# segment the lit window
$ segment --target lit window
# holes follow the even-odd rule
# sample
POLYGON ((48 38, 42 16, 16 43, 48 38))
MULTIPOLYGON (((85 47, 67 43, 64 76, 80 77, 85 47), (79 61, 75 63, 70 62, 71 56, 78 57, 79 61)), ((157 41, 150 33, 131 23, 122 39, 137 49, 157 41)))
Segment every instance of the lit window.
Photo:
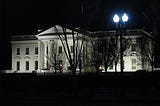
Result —
POLYGON ((38 54, 38 47, 35 47, 35 54, 38 54))
POLYGON ((71 53, 73 53, 73 46, 70 46, 71 50, 71 53))
POLYGON ((17 70, 20 70, 20 62, 18 60, 16 66, 17 66, 17 70))
POLYGON ((26 70, 29 70, 29 61, 26 61, 26 70))
POLYGON ((17 50, 16 55, 20 55, 20 48, 17 48, 17 50))
POLYGON ((131 51, 136 51, 136 44, 132 44, 131 47, 131 51))
POLYGON ((39 69, 38 68, 38 61, 35 61, 35 70, 39 69))
POLYGON ((29 55, 29 48, 26 48, 26 55, 29 55))
POLYGON ((63 66, 63 64, 62 60, 59 60, 59 70, 62 70, 63 66))
POLYGON ((132 69, 136 69, 136 59, 132 59, 132 69))
POLYGON ((59 53, 62 53, 62 46, 59 46, 59 53))

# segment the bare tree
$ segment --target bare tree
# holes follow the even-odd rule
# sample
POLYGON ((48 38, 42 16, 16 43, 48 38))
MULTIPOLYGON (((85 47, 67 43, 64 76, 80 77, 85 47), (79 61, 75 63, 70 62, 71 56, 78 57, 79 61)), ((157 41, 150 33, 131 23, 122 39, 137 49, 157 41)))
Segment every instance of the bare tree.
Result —
POLYGON ((100 41, 94 38, 90 39, 91 46, 90 44, 91 51, 90 53, 91 55, 91 59, 92 63, 94 66, 96 70, 97 75, 99 73, 99 69, 100 65, 102 62, 101 63, 102 59, 102 58, 100 54, 98 53, 101 51, 98 51, 98 46, 100 43, 100 41))
POLYGON ((116 55, 118 53, 115 52, 117 48, 115 36, 110 37, 112 36, 106 38, 102 41, 103 47, 103 57, 104 61, 105 71, 106 73, 108 68, 111 64, 113 64, 114 59, 115 61, 116 55))
MULTIPOLYGON (((158 29, 159 29, 160 21, 160 16, 158 15, 160 10, 160 5, 159 7, 160 3, 159 0, 153 0, 149 2, 151 3, 150 4, 143 13, 145 24, 147 26, 147 30, 149 28, 152 32, 152 37, 154 37, 154 41, 153 45, 158 45, 153 47, 155 47, 156 48, 152 51, 156 53, 154 54, 156 58, 155 59, 156 62, 158 60, 159 62, 159 45, 158 47, 160 40, 159 36, 160 32, 158 29)), ((155 63, 155 67, 159 66, 158 64, 156 65, 155 63)))
POLYGON ((114 53, 113 54, 115 58, 114 59, 115 72, 117 72, 117 65, 119 61, 120 57, 120 49, 118 45, 118 36, 116 34, 115 40, 115 44, 114 53))
POLYGON ((103 39, 101 38, 96 37, 91 40, 92 48, 92 52, 91 52, 93 59, 92 57, 93 64, 95 67, 97 73, 99 72, 99 68, 103 63, 104 65, 105 72, 107 72, 108 67, 112 65, 114 61, 116 61, 117 60, 118 62, 118 49, 117 40, 116 38, 118 37, 114 36, 106 36, 108 37, 103 37, 103 39))
MULTIPOLYGON (((115 59, 114 57, 115 72, 117 72, 117 66, 120 59, 120 48, 119 43, 121 42, 118 42, 118 37, 117 35, 116 40, 115 47, 113 52, 114 54, 115 59)), ((125 52, 130 46, 131 44, 131 38, 127 37, 129 38, 126 37, 122 37, 122 49, 123 57, 125 52)), ((124 67, 124 62, 123 65, 124 67)))
POLYGON ((51 43, 51 47, 49 52, 47 56, 45 57, 47 57, 48 65, 51 69, 52 70, 54 70, 55 74, 57 74, 58 62, 59 62, 58 58, 57 47, 58 46, 57 43, 53 42, 55 43, 51 43))
POLYGON ((155 43, 152 37, 146 36, 144 36, 138 39, 140 41, 138 42, 141 50, 142 62, 143 64, 148 65, 149 62, 149 66, 150 65, 152 69, 151 69, 153 72, 154 68, 154 43, 155 43))
POLYGON ((61 27, 62 31, 61 29, 62 33, 61 33, 59 29, 55 26, 55 31, 57 34, 60 40, 63 47, 64 52, 68 61, 70 65, 71 70, 73 75, 76 75, 76 71, 77 67, 80 63, 82 55, 83 44, 83 40, 82 36, 79 35, 79 34, 72 30, 71 33, 68 34, 67 29, 63 27, 61 27), (73 46, 69 45, 69 39, 72 42, 73 46))

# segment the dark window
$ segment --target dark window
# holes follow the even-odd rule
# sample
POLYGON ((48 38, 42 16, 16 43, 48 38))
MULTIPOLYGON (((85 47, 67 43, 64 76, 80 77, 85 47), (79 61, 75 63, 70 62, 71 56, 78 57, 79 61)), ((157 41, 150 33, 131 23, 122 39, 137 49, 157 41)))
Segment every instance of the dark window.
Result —
POLYGON ((72 54, 73 52, 73 46, 70 46, 71 52, 72 54))
POLYGON ((29 55, 29 48, 26 48, 26 55, 29 55))
POLYGON ((46 48, 46 54, 48 54, 48 45, 46 48))
POLYGON ((109 68, 109 69, 113 69, 113 63, 112 63, 109 68))
POLYGON ((20 48, 17 48, 17 50, 16 55, 20 55, 20 48))
POLYGON ((132 44, 131 47, 131 51, 136 51, 136 44, 132 44))
POLYGON ((38 61, 35 61, 35 70, 39 69, 38 68, 38 61))
POLYGON ((26 61, 26 70, 29 70, 29 61, 26 61))
POLYGON ((38 47, 35 47, 35 54, 38 54, 38 47))
POLYGON ((98 41, 97 44, 98 42, 97 46, 98 44, 98 52, 101 53, 103 52, 103 48, 105 47, 105 41, 98 41))
POLYGON ((16 66, 17 66, 17 70, 20 70, 20 62, 18 60, 16 66))
POLYGON ((123 59, 123 69, 125 69, 125 61, 123 59))
POLYGON ((47 59, 47 68, 49 68, 49 63, 47 59))
POLYGON ((59 53, 62 53, 62 46, 59 46, 59 53))

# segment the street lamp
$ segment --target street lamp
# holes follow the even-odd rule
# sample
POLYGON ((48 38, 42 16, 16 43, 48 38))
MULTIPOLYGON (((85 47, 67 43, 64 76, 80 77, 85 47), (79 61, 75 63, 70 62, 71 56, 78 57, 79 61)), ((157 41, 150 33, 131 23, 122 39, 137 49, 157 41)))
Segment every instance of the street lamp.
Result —
POLYGON ((122 21, 125 22, 129 21, 128 20, 128 17, 126 13, 124 13, 122 17, 122 21))
POLYGON ((119 17, 116 13, 113 18, 113 21, 116 23, 120 22, 119 21, 119 17))
POLYGON ((113 18, 114 23, 116 23, 116 34, 119 30, 120 32, 120 64, 121 72, 123 72, 123 51, 122 38, 122 28, 125 27, 125 23, 128 21, 128 17, 126 13, 124 13, 121 17, 121 21, 118 15, 116 13, 113 18))

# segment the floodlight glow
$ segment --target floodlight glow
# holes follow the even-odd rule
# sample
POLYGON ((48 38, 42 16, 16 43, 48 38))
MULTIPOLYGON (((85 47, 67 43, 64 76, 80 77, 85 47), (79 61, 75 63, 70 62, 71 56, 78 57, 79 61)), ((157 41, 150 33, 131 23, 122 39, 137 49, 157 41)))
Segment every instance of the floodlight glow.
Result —
POLYGON ((116 23, 120 22, 119 21, 119 17, 116 13, 113 18, 113 21, 116 23))
POLYGON ((126 13, 124 13, 122 17, 122 21, 125 22, 129 21, 128 20, 128 17, 126 13))

